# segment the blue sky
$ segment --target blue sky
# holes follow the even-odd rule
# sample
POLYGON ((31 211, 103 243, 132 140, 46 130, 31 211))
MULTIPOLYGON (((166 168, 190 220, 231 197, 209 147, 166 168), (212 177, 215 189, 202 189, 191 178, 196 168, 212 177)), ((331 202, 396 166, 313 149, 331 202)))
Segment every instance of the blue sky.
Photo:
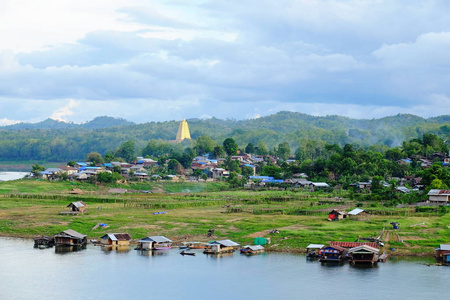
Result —
POLYGON ((255 118, 285 110, 317 115, 340 115, 355 118, 375 118, 402 113, 409 113, 429 117, 450 113, 450 1, 441 0, 416 1, 398 0, 325 0, 245 1, 223 0, 206 1, 156 0, 149 1, 137 0, 57 0, 0 0, 0 126, 20 122, 36 122, 49 118, 81 123, 102 115, 124 118, 137 123, 210 117, 240 119, 255 118))

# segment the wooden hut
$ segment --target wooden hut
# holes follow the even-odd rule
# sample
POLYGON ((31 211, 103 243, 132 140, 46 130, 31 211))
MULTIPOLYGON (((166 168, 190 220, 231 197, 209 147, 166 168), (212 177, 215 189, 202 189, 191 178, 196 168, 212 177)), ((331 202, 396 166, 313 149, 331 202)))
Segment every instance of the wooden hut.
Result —
POLYGON ((343 261, 346 256, 348 250, 345 248, 338 246, 331 246, 331 245, 325 247, 321 249, 321 255, 319 259, 320 262, 339 262, 343 261))
POLYGON ((440 247, 435 249, 435 256, 437 263, 440 263, 447 266, 450 266, 450 244, 441 244, 440 247))
POLYGON ((87 243, 87 236, 70 229, 63 231, 55 235, 54 234, 55 245, 58 246, 79 246, 86 245, 87 243))
POLYGON ((213 242, 208 244, 208 246, 204 251, 203 253, 208 254, 230 253, 234 252, 238 246, 240 245, 228 239, 226 240, 215 241, 213 242))
POLYGON ((169 239, 163 236, 151 236, 138 240, 137 245, 138 243, 136 250, 167 250, 171 248, 172 240, 169 239))
POLYGON ((261 245, 247 245, 240 249, 240 253, 243 254, 250 255, 263 252, 265 251, 265 248, 261 245))
POLYGON ((129 245, 131 240, 131 236, 127 233, 109 233, 104 235, 100 238, 102 239, 101 244, 104 245, 116 245, 125 246, 129 245))
POLYGON ((87 205, 82 201, 77 201, 79 202, 74 202, 70 203, 67 207, 71 208, 72 213, 73 212, 77 212, 84 213, 87 205))
POLYGON ((379 249, 366 245, 361 245, 356 247, 355 247, 348 250, 350 263, 355 264, 369 263, 374 264, 378 262, 379 258, 379 249))
POLYGON ((319 258, 321 255, 321 249, 326 245, 320 244, 311 244, 306 247, 306 254, 307 258, 319 258))
POLYGON ((369 214, 368 212, 364 210, 359 208, 356 208, 349 212, 348 211, 348 216, 355 219, 359 219, 359 220, 367 218, 369 214))
POLYGON ((331 221, 338 221, 343 219, 347 217, 347 212, 343 211, 339 209, 333 209, 328 215, 328 220, 331 221))

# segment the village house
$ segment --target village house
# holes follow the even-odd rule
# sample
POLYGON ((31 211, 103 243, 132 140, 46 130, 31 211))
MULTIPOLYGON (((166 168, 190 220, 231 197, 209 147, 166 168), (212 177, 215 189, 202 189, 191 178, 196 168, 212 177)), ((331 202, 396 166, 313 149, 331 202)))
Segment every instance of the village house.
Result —
POLYGON ((172 240, 169 239, 163 236, 151 236, 143 238, 137 241, 137 246, 136 250, 164 250, 169 249, 171 248, 172 240))
POLYGON ((331 221, 338 221, 343 219, 347 217, 347 212, 343 211, 339 209, 333 209, 328 215, 328 220, 331 221))
POLYGON ((101 238, 101 244, 104 245, 110 245, 125 246, 129 245, 131 240, 131 236, 127 233, 110 233, 103 235, 101 238))
POLYGON ((54 235, 55 245, 58 246, 79 246, 86 245, 87 243, 87 235, 82 234, 71 229, 69 229, 54 235))
POLYGON ((240 253, 248 255, 250 255, 263 252, 265 251, 265 248, 261 245, 245 245, 247 246, 243 246, 240 250, 240 253))
POLYGON ((374 264, 378 262, 379 256, 379 249, 366 245, 362 245, 355 247, 351 248, 348 250, 349 258, 350 263, 354 264, 369 263, 374 264))
POLYGON ((56 179, 56 178, 62 174, 63 170, 59 168, 48 168, 45 170, 40 172, 40 175, 41 173, 43 179, 52 180, 56 179))
POLYGON ((203 253, 207 254, 231 253, 234 252, 239 246, 240 245, 228 239, 225 240, 221 240, 212 242, 207 245, 207 247, 203 253))
POLYGON ((446 205, 449 203, 450 195, 450 190, 443 190, 435 189, 431 189, 427 195, 429 196, 429 197, 428 201, 432 203, 437 203, 441 205, 446 205))
POLYGON ((321 262, 339 262, 343 261, 348 250, 344 248, 343 247, 330 245, 330 246, 323 247, 320 251, 320 255, 319 260, 321 262))

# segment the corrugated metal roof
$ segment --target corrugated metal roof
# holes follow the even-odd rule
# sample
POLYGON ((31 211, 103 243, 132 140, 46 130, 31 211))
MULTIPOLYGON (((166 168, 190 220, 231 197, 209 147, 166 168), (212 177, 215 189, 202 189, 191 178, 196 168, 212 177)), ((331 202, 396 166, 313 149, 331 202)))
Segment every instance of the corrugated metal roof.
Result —
POLYGON ((359 208, 355 208, 355 209, 347 213, 350 215, 356 215, 362 212, 364 212, 364 210, 359 208))
POLYGON ((228 239, 226 240, 222 240, 213 242, 212 244, 220 244, 224 246, 229 247, 239 246, 240 245, 228 239))
POLYGON ((71 229, 67 229, 69 230, 66 230, 60 233, 60 234, 63 233, 67 235, 72 236, 77 238, 81 238, 81 239, 86 237, 86 235, 84 235, 71 229))
POLYGON ((306 247, 308 249, 320 249, 324 247, 326 245, 320 244, 311 244, 306 247))
POLYGON ((446 251, 450 251, 450 244, 441 244, 440 246, 440 250, 446 251))
POLYGON ((78 208, 83 207, 87 206, 86 205, 83 201, 77 201, 79 202, 74 202, 70 203, 67 207, 69 207, 73 205, 74 206, 78 208))
POLYGON ((152 236, 145 238, 150 240, 146 240, 149 241, 153 241, 157 243, 162 243, 171 242, 173 241, 163 236, 152 236))
POLYGON ((375 248, 379 248, 378 247, 377 243, 373 242, 348 242, 334 241, 330 243, 330 245, 335 246, 340 246, 346 248, 353 248, 362 245, 367 245, 375 248))
POLYGON ((366 245, 359 245, 361 246, 354 247, 348 250, 349 253, 352 253, 357 252, 363 250, 363 251, 367 251, 377 253, 379 253, 379 249, 366 245))
POLYGON ((247 245, 242 248, 244 249, 249 249, 255 251, 260 250, 264 250, 265 248, 263 246, 259 245, 247 245))

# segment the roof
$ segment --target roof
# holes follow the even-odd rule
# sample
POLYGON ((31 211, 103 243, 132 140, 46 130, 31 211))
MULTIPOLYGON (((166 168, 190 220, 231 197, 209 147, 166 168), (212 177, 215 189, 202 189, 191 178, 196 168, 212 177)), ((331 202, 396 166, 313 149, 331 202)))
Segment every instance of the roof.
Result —
POLYGON ((260 250, 264 250, 265 248, 263 246, 259 245, 247 245, 242 248, 244 249, 249 249, 255 251, 260 250))
POLYGON ((327 246, 322 249, 332 248, 340 251, 344 251, 345 249, 346 248, 336 245, 329 245, 331 246, 327 246))
POLYGON ((440 246, 440 250, 446 251, 450 251, 450 244, 441 244, 440 246))
POLYGON ((274 178, 275 177, 265 176, 249 176, 250 179, 263 180, 273 180, 274 178))
POLYGON ((329 244, 331 245, 340 246, 346 248, 352 248, 357 247, 361 245, 367 245, 375 248, 379 248, 378 247, 377 243, 373 242, 348 242, 334 241, 329 244))
POLYGON ((308 249, 320 249, 324 247, 326 245, 320 244, 311 244, 306 247, 308 249))
POLYGON ((171 242, 173 241, 163 236, 149 236, 151 237, 146 237, 138 241, 139 242, 152 242, 152 241, 156 243, 164 243, 171 242))
POLYGON ((350 215, 357 215, 363 212, 364 212, 364 210, 359 208, 356 208, 351 211, 347 213, 350 215))
POLYGON ((69 229, 64 231, 63 231, 57 234, 57 235, 61 235, 63 234, 78 238, 81 238, 82 239, 86 237, 88 235, 84 235, 71 229, 69 229))
POLYGON ((109 233, 102 236, 102 240, 103 239, 106 237, 107 237, 113 241, 127 241, 131 240, 131 236, 127 233, 109 233))
POLYGON ((67 207, 74 206, 78 208, 83 207, 87 206, 86 205, 83 201, 77 201, 79 202, 74 202, 70 203, 67 207))
POLYGON ((328 187, 330 186, 326 183, 322 182, 312 182, 312 185, 316 187, 328 187))
POLYGON ((229 247, 239 246, 240 245, 228 239, 224 240, 214 241, 214 242, 210 244, 219 244, 224 246, 229 247))
POLYGON ((360 252, 358 251, 370 252, 379 253, 379 249, 366 245, 359 245, 361 246, 354 247, 348 250, 350 251, 347 252, 351 253, 360 252))

